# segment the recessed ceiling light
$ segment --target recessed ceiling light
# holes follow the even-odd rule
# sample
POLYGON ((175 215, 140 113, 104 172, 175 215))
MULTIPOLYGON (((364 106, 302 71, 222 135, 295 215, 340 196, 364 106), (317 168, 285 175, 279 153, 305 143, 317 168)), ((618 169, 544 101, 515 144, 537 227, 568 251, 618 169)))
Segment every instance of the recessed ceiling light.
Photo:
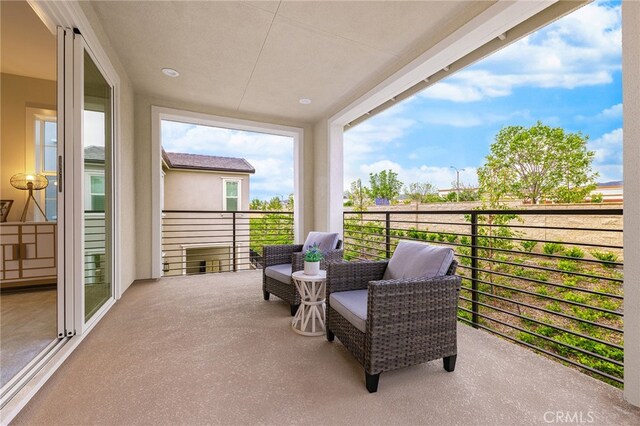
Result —
POLYGON ((301 98, 300 100, 299 98, 299 103, 305 105, 307 105, 311 103, 311 100, 307 98, 301 98))
POLYGON ((170 77, 177 77, 179 76, 179 72, 174 69, 170 68, 163 68, 162 71, 164 74, 170 77))

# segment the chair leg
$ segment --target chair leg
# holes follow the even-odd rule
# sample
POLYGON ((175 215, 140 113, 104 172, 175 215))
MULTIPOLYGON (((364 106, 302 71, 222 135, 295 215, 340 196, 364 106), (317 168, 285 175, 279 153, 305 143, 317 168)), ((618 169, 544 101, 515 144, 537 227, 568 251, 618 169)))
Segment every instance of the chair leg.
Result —
POLYGON ((268 301, 270 297, 270 293, 265 290, 263 290, 263 296, 265 301, 268 301))
POLYGON ((370 374, 365 371, 365 375, 366 387, 369 392, 369 393, 373 393, 377 392, 377 391, 379 380, 380 373, 376 374, 370 374))
POLYGON ((329 342, 333 342, 335 337, 334 333, 330 330, 327 327, 326 332, 326 337, 329 342))
POLYGON ((453 356, 444 357, 443 360, 444 369, 448 372, 453 372, 455 368, 456 360, 457 355, 451 355, 453 356))
POLYGON ((295 305, 294 304, 290 305, 291 312, 291 316, 295 316, 300 305, 299 304, 295 305))

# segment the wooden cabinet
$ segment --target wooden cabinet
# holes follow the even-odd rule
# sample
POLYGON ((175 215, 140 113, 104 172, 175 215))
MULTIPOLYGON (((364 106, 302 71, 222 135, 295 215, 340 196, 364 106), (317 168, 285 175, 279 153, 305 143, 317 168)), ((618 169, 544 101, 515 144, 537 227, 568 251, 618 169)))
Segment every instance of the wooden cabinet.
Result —
POLYGON ((57 279, 56 272, 57 259, 56 254, 57 223, 53 222, 9 222, 0 224, 0 245, 2 257, 0 261, 0 286, 3 290, 30 286, 55 284, 57 279))

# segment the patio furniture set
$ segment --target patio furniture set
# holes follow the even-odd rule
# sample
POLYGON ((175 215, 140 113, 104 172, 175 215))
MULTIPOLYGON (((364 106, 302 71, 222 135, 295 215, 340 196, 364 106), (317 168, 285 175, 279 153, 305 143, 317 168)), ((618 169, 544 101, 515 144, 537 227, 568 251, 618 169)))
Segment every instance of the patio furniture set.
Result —
POLYGON ((290 304, 293 330, 304 335, 324 335, 330 343, 336 336, 364 368, 366 388, 372 393, 377 391, 380 373, 442 358, 445 371, 454 372, 457 352, 457 303, 462 279, 454 274, 457 266, 452 249, 410 241, 399 241, 391 259, 380 261, 344 261, 338 234, 311 232, 303 245, 264 246, 263 293, 265 301, 273 294, 290 304), (303 273, 303 248, 316 242, 324 254, 320 275, 309 276, 303 273))

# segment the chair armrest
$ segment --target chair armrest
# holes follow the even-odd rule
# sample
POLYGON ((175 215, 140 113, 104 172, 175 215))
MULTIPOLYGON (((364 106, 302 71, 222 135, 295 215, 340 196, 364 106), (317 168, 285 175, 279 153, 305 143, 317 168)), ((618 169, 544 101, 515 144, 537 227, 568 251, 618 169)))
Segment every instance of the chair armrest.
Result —
POLYGON ((366 289, 370 281, 380 280, 383 276, 387 266, 388 260, 374 262, 368 261, 349 262, 343 261, 327 262, 326 296, 328 301, 330 293, 335 292, 353 290, 366 289))
POLYGON ((299 245, 271 245, 263 247, 264 268, 275 265, 282 264, 286 264, 291 262, 292 258, 292 254, 295 252, 301 252, 303 247, 300 243, 299 245))
MULTIPOLYGON (((326 270, 326 266, 328 262, 341 261, 343 260, 343 249, 335 249, 324 252, 324 259, 320 263, 320 269, 326 270)), ((300 271, 304 269, 304 252, 297 253, 293 253, 291 258, 292 268, 292 272, 300 271)))
POLYGON ((416 320, 421 321, 425 319, 448 316, 455 322, 457 315, 458 298, 461 285, 461 277, 448 275, 429 278, 419 278, 392 280, 371 281, 368 286, 367 329, 376 330, 389 330, 388 326, 395 323, 413 327, 417 326, 416 320))

